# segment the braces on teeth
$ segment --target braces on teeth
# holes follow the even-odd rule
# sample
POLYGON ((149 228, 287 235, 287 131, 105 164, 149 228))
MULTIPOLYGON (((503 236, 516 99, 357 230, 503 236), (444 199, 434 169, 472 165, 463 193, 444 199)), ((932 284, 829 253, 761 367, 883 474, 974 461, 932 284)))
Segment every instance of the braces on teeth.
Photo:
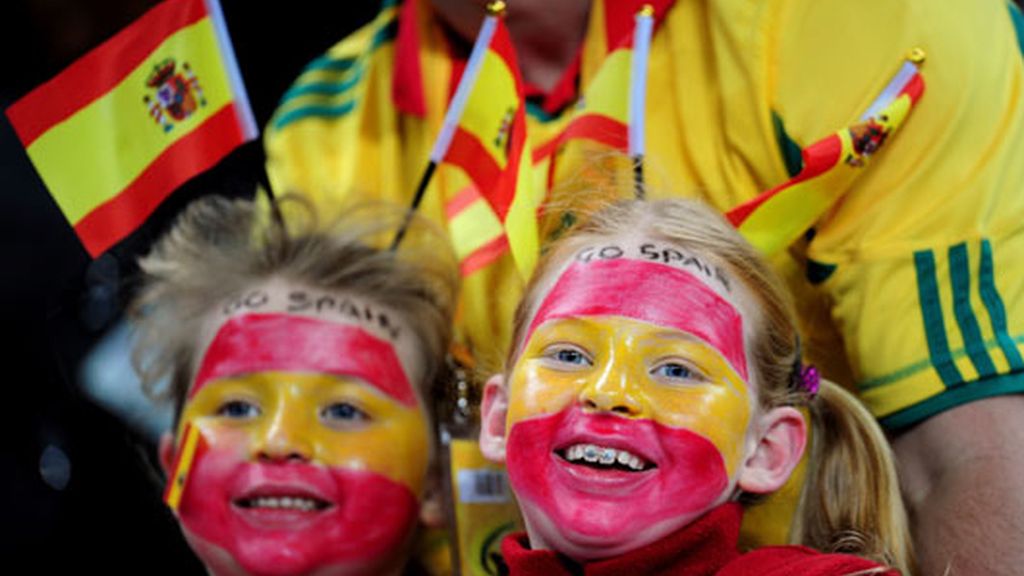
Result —
POLYGON ((607 447, 602 447, 591 444, 578 444, 569 447, 564 452, 564 458, 570 462, 584 461, 588 463, 606 466, 612 466, 616 464, 637 471, 641 471, 648 467, 646 462, 630 452, 607 447))

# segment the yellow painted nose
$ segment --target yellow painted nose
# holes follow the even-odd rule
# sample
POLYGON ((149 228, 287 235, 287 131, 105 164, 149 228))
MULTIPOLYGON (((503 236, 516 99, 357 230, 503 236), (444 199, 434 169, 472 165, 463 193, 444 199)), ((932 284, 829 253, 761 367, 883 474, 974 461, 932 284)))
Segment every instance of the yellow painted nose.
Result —
POLYGON ((593 380, 581 389, 579 403, 587 410, 597 412, 610 412, 633 417, 640 416, 643 411, 643 404, 640 392, 635 384, 633 370, 625 360, 624 351, 617 345, 599 371, 594 376, 593 380))
POLYGON ((276 396, 272 405, 267 407, 272 412, 267 415, 266 422, 256 446, 256 458, 266 461, 279 461, 290 460, 309 461, 314 457, 315 447, 312 428, 317 425, 315 410, 299 386, 293 385, 283 387, 276 396))

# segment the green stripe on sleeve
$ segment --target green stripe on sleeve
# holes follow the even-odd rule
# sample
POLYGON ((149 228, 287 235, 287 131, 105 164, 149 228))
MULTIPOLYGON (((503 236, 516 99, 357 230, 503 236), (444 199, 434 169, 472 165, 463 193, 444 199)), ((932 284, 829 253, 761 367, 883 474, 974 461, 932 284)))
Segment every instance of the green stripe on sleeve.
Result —
POLYGON ((284 94, 272 123, 275 130, 281 130, 293 122, 308 118, 318 118, 335 119, 345 116, 353 110, 357 103, 354 89, 364 77, 368 59, 373 52, 382 45, 396 39, 399 19, 391 17, 377 28, 369 45, 363 53, 356 57, 335 57, 325 56, 318 58, 308 65, 302 74, 311 71, 325 71, 339 74, 340 78, 336 81, 321 81, 302 83, 301 80, 284 94), (304 96, 313 96, 313 101, 294 103, 295 99, 304 96), (294 104, 294 109, 286 110, 288 103, 294 104))
MULTIPOLYGON (((857 389, 862 391, 889 385, 911 377, 923 371, 931 369, 932 364, 929 359, 917 361, 898 369, 857 383, 857 389)), ((968 355, 963 347, 951 350, 951 356, 955 361, 968 355)), ((986 350, 994 350, 1000 346, 999 342, 994 339, 985 341, 986 350)), ((1011 343, 1024 344, 1024 335, 1009 336, 1011 343)))
POLYGON ((950 270, 950 279, 953 290, 955 316, 961 332, 966 350, 979 376, 983 378, 992 376, 996 374, 996 369, 987 351, 977 319, 971 306, 970 297, 970 271, 968 251, 966 243, 960 243, 949 248, 948 254, 950 270))
POLYGON ((974 382, 967 385, 949 389, 922 402, 890 415, 879 419, 879 424, 888 431, 893 432, 918 423, 939 413, 976 400, 1024 392, 1024 373, 1010 373, 974 382))
POLYGON ((399 22, 397 17, 394 17, 376 31, 368 51, 371 52, 383 44, 394 40, 398 34, 398 28, 399 22))
POLYGON ((350 100, 335 106, 307 106, 295 109, 279 116, 274 122, 274 129, 279 130, 292 123, 302 119, 311 117, 326 118, 335 118, 344 116, 350 112, 355 106, 355 100, 350 100))
POLYGON ((985 305, 989 315, 993 332, 1006 359, 1011 371, 1017 371, 1024 370, 1024 361, 1014 340, 1009 334, 1006 313, 1004 304, 995 285, 995 277, 992 246, 988 239, 983 239, 981 246, 981 260, 979 268, 979 287, 981 298, 985 305))
POLYGON ((282 98, 282 105, 292 99, 302 96, 311 95, 329 97, 334 97, 346 92, 359 83, 362 78, 362 68, 358 68, 354 73, 346 75, 340 81, 332 82, 312 82, 305 84, 295 85, 286 92, 282 98))
POLYGON ((930 249, 913 253, 917 278, 919 301, 931 362, 946 388, 962 383, 963 379, 951 356, 944 324, 937 283, 934 254, 930 249))
POLYGON ((778 148, 790 177, 796 176, 803 169, 803 162, 802 151, 800 147, 787 133, 781 116, 776 112, 772 110, 772 121, 778 148))
POLYGON ((303 73, 316 70, 320 70, 334 72, 345 72, 354 66, 359 60, 354 57, 348 57, 334 58, 328 55, 324 55, 316 59, 306 66, 303 73))
POLYGON ((1014 27, 1016 32, 1018 47, 1022 54, 1024 54, 1024 16, 1018 6, 1012 2, 1007 2, 1014 27))

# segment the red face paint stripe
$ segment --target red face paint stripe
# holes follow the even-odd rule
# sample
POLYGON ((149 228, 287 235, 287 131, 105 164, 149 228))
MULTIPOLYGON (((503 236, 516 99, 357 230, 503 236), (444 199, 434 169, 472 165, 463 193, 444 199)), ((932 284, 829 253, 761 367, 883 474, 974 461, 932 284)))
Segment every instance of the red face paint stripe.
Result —
POLYGON ((633 420, 614 415, 585 413, 577 406, 561 412, 514 423, 509 433, 506 463, 510 481, 520 502, 528 502, 542 510, 551 522, 562 530, 600 539, 630 539, 657 524, 682 516, 694 516, 709 508, 728 486, 729 477, 719 449, 705 437, 686 429, 667 426, 651 420, 633 420), (650 478, 619 476, 624 483, 612 488, 598 480, 588 486, 585 474, 568 472, 575 466, 552 454, 556 449, 581 442, 604 443, 613 441, 630 446, 646 446, 655 468, 645 473, 650 478))
POLYGON ((210 380, 268 371, 292 371, 315 372, 360 378, 403 404, 414 407, 417 399, 392 345, 357 326, 339 324, 308 317, 283 314, 250 314, 231 318, 222 326, 207 350, 190 393, 190 399, 210 380))
POLYGON ((179 512, 180 521, 193 535, 226 551, 243 569, 242 574, 311 574, 329 572, 333 565, 378 563, 401 550, 402 543, 415 527, 419 504, 415 494, 407 487, 373 471, 332 467, 303 462, 257 462, 237 460, 237 450, 226 446, 209 451, 196 461, 190 488, 184 495, 179 512), (310 495, 330 503, 326 509, 308 513, 305 519, 264 524, 265 514, 275 514, 274 510, 248 509, 232 505, 234 501, 262 493, 293 494, 298 488, 299 494, 310 495))
POLYGON ((748 379, 747 363, 745 357, 741 315, 732 305, 688 272, 662 264, 624 258, 588 262, 573 262, 560 277, 538 310, 527 332, 526 342, 537 327, 549 320, 560 318, 595 316, 620 316, 680 330, 695 335, 722 353, 744 380, 748 379))

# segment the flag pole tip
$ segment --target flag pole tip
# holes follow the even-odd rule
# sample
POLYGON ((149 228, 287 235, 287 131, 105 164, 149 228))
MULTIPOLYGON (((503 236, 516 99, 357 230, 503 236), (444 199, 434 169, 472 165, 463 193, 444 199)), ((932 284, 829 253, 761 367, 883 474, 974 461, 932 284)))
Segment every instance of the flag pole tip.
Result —
POLYGON ((911 62, 918 65, 923 64, 925 61, 927 56, 925 51, 919 47, 915 47, 909 51, 906 58, 911 62))
POLYGON ((495 16, 503 16, 507 8, 506 2, 499 0, 495 0, 488 3, 486 9, 488 15, 495 16))
POLYGON ((638 12, 638 16, 647 17, 653 17, 655 13, 654 7, 650 4, 644 4, 638 12))

